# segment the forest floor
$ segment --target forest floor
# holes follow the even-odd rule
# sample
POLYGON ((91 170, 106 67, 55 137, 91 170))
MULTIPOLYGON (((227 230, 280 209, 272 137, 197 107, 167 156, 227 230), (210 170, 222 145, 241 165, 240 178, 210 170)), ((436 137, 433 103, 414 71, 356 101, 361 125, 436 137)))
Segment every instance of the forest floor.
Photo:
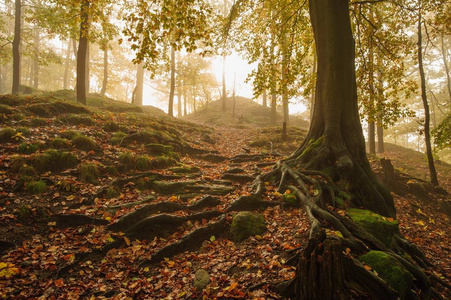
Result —
MULTIPOLYGON (((208 235, 196 244, 190 244, 186 251, 181 247, 170 256, 164 258, 164 252, 191 232, 218 223, 220 213, 226 215, 225 223, 230 223, 234 212, 229 210, 231 204, 241 196, 250 194, 252 178, 272 168, 272 164, 296 149, 305 134, 305 128, 289 127, 287 140, 282 142, 280 129, 254 126, 268 124, 264 119, 256 120, 244 113, 216 123, 221 118, 213 103, 204 114, 193 115, 189 119, 197 123, 166 117, 161 111, 106 101, 99 97, 90 97, 88 109, 60 99, 67 98, 67 92, 57 96, 22 97, 0 96, 0 297, 14 299, 60 299, 95 298, 172 299, 212 298, 280 299, 270 287, 272 283, 292 279, 296 268, 289 259, 306 244, 310 225, 302 209, 278 205, 259 211, 265 217, 267 232, 239 242, 233 242, 226 233, 222 236, 208 235), (147 227, 132 228, 141 220, 153 220, 151 216, 165 216, 180 223, 158 231, 159 222, 147 227), (207 271, 211 281, 202 291, 194 287, 195 272, 200 269, 207 271), (146 265, 141 265, 158 254, 163 253, 162 259, 146 265), (143 214, 132 214, 140 209, 143 214)), ((378 157, 390 158, 396 170, 396 182, 388 182, 394 196, 401 232, 420 247, 434 266, 430 271, 451 285, 451 246, 450 217, 443 212, 447 195, 423 182, 428 166, 421 153, 387 144, 387 152, 370 158, 374 171, 384 181, 378 157)), ((444 189, 451 190, 451 166, 444 164, 438 165, 439 179, 444 189)), ((263 200, 278 203, 283 196, 268 182, 263 200)), ((259 108, 250 103, 245 109, 238 103, 235 110, 246 112, 259 108)), ((451 297, 451 291, 439 288, 444 297, 451 297)))

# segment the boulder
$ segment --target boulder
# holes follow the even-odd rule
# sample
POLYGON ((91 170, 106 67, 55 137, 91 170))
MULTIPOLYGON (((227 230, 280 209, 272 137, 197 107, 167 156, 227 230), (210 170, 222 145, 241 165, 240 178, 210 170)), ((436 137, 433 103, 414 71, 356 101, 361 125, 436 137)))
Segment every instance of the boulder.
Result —
POLYGON ((208 272, 202 269, 198 269, 195 274, 194 282, 194 286, 198 289, 201 290, 205 289, 210 282, 211 281, 210 276, 208 272))
POLYGON ((264 216, 263 215, 247 211, 239 212, 233 216, 230 232, 231 239, 235 242, 240 242, 246 239, 251 236, 260 235, 264 233, 267 229, 264 216))

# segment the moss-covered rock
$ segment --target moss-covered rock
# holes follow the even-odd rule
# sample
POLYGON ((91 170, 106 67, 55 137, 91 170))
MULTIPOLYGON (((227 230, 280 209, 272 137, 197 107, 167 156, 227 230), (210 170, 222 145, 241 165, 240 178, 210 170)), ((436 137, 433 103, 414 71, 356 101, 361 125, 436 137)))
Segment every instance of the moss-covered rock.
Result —
POLYGON ((30 154, 34 153, 38 150, 40 149, 40 144, 34 143, 36 144, 25 143, 23 143, 19 145, 18 152, 22 154, 30 154))
POLYGON ((387 282, 393 289, 397 290, 401 297, 404 297, 410 289, 413 282, 413 277, 400 262, 391 256, 386 253, 379 251, 371 251, 366 254, 360 257, 360 260, 371 267, 371 268, 377 272, 378 276, 387 282))
POLYGON ((141 171, 146 171, 152 169, 152 161, 150 157, 146 156, 138 156, 136 159, 135 165, 135 169, 141 171))
POLYGON ((40 180, 36 181, 32 181, 27 184, 26 189, 28 192, 35 195, 44 193, 48 191, 49 189, 47 185, 44 181, 40 180))
POLYGON ((260 235, 264 233, 267 229, 265 222, 265 219, 263 215, 247 211, 242 211, 234 215, 232 221, 230 230, 230 234, 232 241, 239 242, 244 240, 251 236, 260 235))
POLYGON ((61 133, 60 137, 64 139, 72 140, 73 139, 76 137, 81 135, 81 133, 76 131, 75 131, 70 130, 66 131, 62 133, 61 133))
POLYGON ((173 147, 169 145, 167 145, 151 143, 152 144, 148 144, 147 147, 148 151, 152 154, 157 154, 155 155, 162 154, 167 154, 173 151, 173 147))
POLYGON ((14 138, 16 134, 16 132, 13 128, 9 127, 6 127, 0 130, 0 142, 4 142, 8 143, 17 141, 14 138))
POLYGON ((202 269, 200 269, 195 272, 195 277, 193 282, 194 288, 195 286, 198 290, 202 290, 206 288, 211 281, 210 276, 208 272, 202 269))
POLYGON ((80 135, 81 136, 77 136, 72 139, 72 144, 78 149, 88 151, 97 149, 97 145, 91 138, 86 136, 80 135))
POLYGON ((91 183, 95 183, 99 177, 100 175, 100 171, 97 164, 88 163, 80 165, 79 170, 79 176, 80 180, 91 183))
POLYGON ((116 132, 120 130, 120 128, 119 124, 118 124, 113 121, 108 121, 102 126, 103 130, 107 131, 108 132, 116 132))
POLYGON ((358 209, 349 209, 347 214, 352 220, 363 228, 375 237, 389 247, 393 241, 393 237, 398 227, 398 222, 390 218, 387 218, 368 210, 358 209))
POLYGON ((71 143, 66 139, 60 138, 53 138, 49 143, 50 147, 54 149, 67 149, 71 147, 71 143))
POLYGON ((291 207, 298 207, 300 204, 300 202, 298 198, 297 198, 295 194, 286 192, 282 195, 282 200, 285 205, 291 207))
POLYGON ((63 170, 74 167, 78 164, 78 158, 73 154, 69 152, 59 151, 54 149, 50 149, 42 154, 36 155, 31 159, 31 165, 37 170, 41 172, 48 171, 63 170))
POLYGON ((83 115, 71 114, 60 117, 59 120, 60 122, 65 123, 72 125, 82 125, 91 126, 95 124, 95 121, 91 117, 83 115))
POLYGON ((115 132, 112 136, 110 140, 110 143, 113 145, 121 145, 121 144, 123 140, 127 135, 126 133, 122 132, 115 132))
POLYGON ((174 173, 185 174, 194 173, 198 173, 201 171, 200 168, 193 166, 189 166, 183 165, 185 166, 178 166, 169 168, 168 170, 173 172, 174 173))

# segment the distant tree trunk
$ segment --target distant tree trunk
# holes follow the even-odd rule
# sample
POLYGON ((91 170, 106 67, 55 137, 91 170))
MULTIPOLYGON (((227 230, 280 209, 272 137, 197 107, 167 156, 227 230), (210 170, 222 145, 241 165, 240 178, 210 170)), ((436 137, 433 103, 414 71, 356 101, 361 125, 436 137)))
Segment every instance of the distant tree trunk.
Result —
POLYGON ((448 62, 447 57, 447 51, 445 47, 444 40, 444 26, 446 25, 443 25, 443 30, 441 34, 441 50, 443 62, 444 63, 445 71, 447 79, 447 87, 449 99, 449 102, 451 102, 451 84, 450 71, 448 62))
POLYGON ((385 152, 384 145, 384 130, 383 126, 379 125, 380 124, 378 121, 377 130, 377 138, 378 136, 377 151, 379 153, 383 153, 385 152))
POLYGON ((263 100, 262 98, 262 103, 263 107, 267 107, 267 90, 265 89, 264 88, 262 96, 263 100))
POLYGON ((174 96, 175 94, 175 50, 174 46, 171 46, 171 60, 170 65, 171 63, 170 78, 170 91, 168 107, 168 115, 172 117, 173 117, 174 96))
POLYGON ((134 103, 135 105, 142 106, 143 104, 143 96, 144 76, 144 68, 142 63, 141 63, 137 65, 136 85, 136 89, 134 103))
POLYGON ((86 105, 86 73, 88 41, 87 37, 89 30, 89 18, 90 0, 84 0, 81 2, 80 13, 81 20, 80 25, 80 33, 78 49, 77 56, 77 85, 76 90, 77 98, 77 102, 81 103, 86 105))
POLYGON ((421 81, 421 92, 423 104, 425 112, 424 131, 425 137, 426 151, 431 180, 431 182, 434 186, 438 186, 438 181, 437 174, 434 163, 431 144, 430 135, 430 117, 429 106, 426 93, 426 83, 423 65, 422 40, 422 16, 421 11, 419 11, 418 24, 418 55, 419 69, 421 81))
POLYGON ((225 52, 224 50, 223 59, 223 64, 222 81, 222 111, 226 111, 226 103, 227 99, 226 84, 225 71, 226 67, 225 65, 226 61, 226 57, 225 52))
MULTIPOLYGON (((283 117, 283 123, 284 123, 288 125, 289 120, 289 116, 288 95, 288 71, 289 73, 288 66, 288 59, 286 51, 285 50, 283 55, 282 62, 282 97, 283 117)), ((282 46, 285 47, 287 46, 282 46)))
MULTIPOLYGON (((34 89, 38 89, 39 85, 39 58, 37 54, 36 57, 33 58, 33 87, 34 89)), ((36 53, 38 53, 40 46, 40 28, 38 27, 35 28, 34 42, 34 46, 36 49, 36 53)))
POLYGON ((187 89, 185 85, 185 80, 183 83, 183 115, 186 116, 187 114, 187 89))
POLYGON ((14 36, 12 45, 13 57, 13 73, 12 90, 12 94, 19 94, 20 76, 20 71, 21 67, 20 62, 21 59, 20 54, 21 30, 21 10, 22 6, 21 4, 21 0, 15 0, 15 17, 14 36))
MULTIPOLYGON (((312 120, 313 116, 313 109, 315 102, 315 88, 312 89, 312 90, 310 102, 310 121, 312 120)), ((316 78, 317 66, 317 57, 316 50, 314 50, 314 57, 312 71, 312 78, 316 78)))
POLYGON ((273 126, 277 125, 276 124, 276 108, 277 104, 276 87, 276 71, 274 53, 275 48, 275 44, 273 35, 272 34, 271 41, 271 109, 270 124, 273 126))
POLYGON ((105 45, 103 60, 104 69, 103 70, 103 80, 102 87, 100 93, 103 97, 105 95, 107 87, 108 81, 108 45, 105 45))
POLYGON ((66 52, 65 67, 65 68, 63 80, 63 89, 65 89, 65 90, 69 88, 69 75, 70 69, 71 47, 72 40, 70 39, 69 38, 66 52))
POLYGON ((179 77, 181 76, 177 76, 177 100, 178 98, 177 107, 177 117, 180 118, 182 117, 182 83, 179 77))
POLYGON ((90 93, 90 45, 88 41, 87 45, 86 58, 86 67, 85 69, 86 73, 85 78, 86 92, 87 94, 90 93))
POLYGON ((375 122, 373 121, 369 121, 368 124, 368 136, 369 152, 370 154, 374 154, 376 153, 375 142, 375 122))

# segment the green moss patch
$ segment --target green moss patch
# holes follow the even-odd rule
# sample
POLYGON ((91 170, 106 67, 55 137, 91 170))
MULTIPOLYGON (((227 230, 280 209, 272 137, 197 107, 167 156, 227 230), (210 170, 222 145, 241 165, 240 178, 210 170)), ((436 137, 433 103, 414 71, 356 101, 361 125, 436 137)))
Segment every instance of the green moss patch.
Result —
POLYGON ((49 142, 50 147, 54 149, 67 149, 71 147, 71 143, 66 139, 60 138, 55 138, 49 142))
POLYGON ((13 111, 10 107, 6 105, 0 104, 0 115, 10 115, 14 112, 13 111))
POLYGON ((134 167, 135 163, 135 158, 133 154, 129 152, 123 152, 125 153, 121 153, 118 158, 122 168, 126 170, 131 169, 134 167))
POLYGON ((99 177, 100 175, 100 171, 98 167, 98 165, 94 164, 90 163, 92 164, 82 164, 79 168, 79 176, 80 180, 91 183, 95 183, 99 177))
POLYGON ((113 145, 121 145, 123 140, 127 135, 126 133, 122 132, 117 132, 113 134, 110 140, 110 143, 113 145))
POLYGON ((81 136, 77 136, 72 139, 72 144, 78 149, 88 151, 97 149, 97 144, 90 138, 86 136, 80 135, 81 136))
POLYGON ((201 169, 197 167, 193 166, 178 166, 170 168, 168 170, 173 172, 174 173, 186 174, 193 173, 197 173, 201 172, 201 169))
POLYGON ((150 157, 146 156, 139 156, 136 158, 135 165, 136 170, 143 171, 149 170, 152 169, 152 161, 150 157))
POLYGON ((82 115, 70 114, 68 115, 66 115, 59 118, 59 121, 72 125, 82 125, 91 126, 95 124, 95 122, 91 117, 82 115))
POLYGON ((120 125, 112 121, 109 121, 105 123, 102 128, 104 130, 108 132, 116 132, 120 130, 120 125))
POLYGON ((31 160, 31 165, 37 170, 41 172, 50 171, 63 170, 74 167, 78 164, 78 158, 73 154, 69 152, 64 152, 51 149, 42 154, 34 156, 31 160))
POLYGON ((0 130, 0 143, 16 142, 14 141, 16 141, 15 136, 16 136, 16 132, 13 128, 9 127, 6 127, 0 130))
POLYGON ((37 103, 29 105, 26 109, 30 112, 41 117, 45 117, 48 118, 56 115, 65 114, 89 114, 90 112, 86 107, 76 104, 64 101, 55 101, 57 102, 37 103))
POLYGON ((300 206, 300 202, 298 198, 297 198, 295 194, 291 193, 289 193, 285 192, 282 196, 282 200, 285 205, 291 207, 296 207, 300 206))
POLYGON ((78 136, 81 136, 81 133, 76 131, 69 130, 64 132, 60 135, 61 138, 71 140, 78 136))
POLYGON ((49 189, 47 185, 44 181, 40 180, 36 181, 32 181, 27 184, 26 189, 30 194, 34 194, 35 195, 44 193, 48 191, 49 189))
POLYGON ((398 221, 387 218, 368 210, 356 209, 349 209, 347 213, 352 220, 363 228, 375 237, 386 245, 390 246, 392 242, 394 234, 398 227, 398 221))
POLYGON ((30 154, 34 153, 40 149, 41 147, 41 145, 37 143, 32 144, 28 143, 23 143, 19 145, 18 152, 22 154, 30 154))
POLYGON ((238 242, 242 241, 246 239, 251 236, 260 235, 264 233, 267 229, 265 222, 265 219, 263 215, 247 211, 243 211, 238 213, 234 215, 232 221, 230 231, 231 240, 238 242))
POLYGON ((387 282, 393 289, 397 290, 402 298, 406 295, 410 288, 413 282, 413 277, 398 260, 383 252, 379 251, 371 251, 366 254, 360 257, 360 260, 371 267, 371 268, 377 272, 378 276, 387 282))
POLYGON ((151 143, 146 146, 149 152, 149 153, 157 155, 163 154, 167 154, 173 151, 173 147, 169 145, 167 145, 151 143))

